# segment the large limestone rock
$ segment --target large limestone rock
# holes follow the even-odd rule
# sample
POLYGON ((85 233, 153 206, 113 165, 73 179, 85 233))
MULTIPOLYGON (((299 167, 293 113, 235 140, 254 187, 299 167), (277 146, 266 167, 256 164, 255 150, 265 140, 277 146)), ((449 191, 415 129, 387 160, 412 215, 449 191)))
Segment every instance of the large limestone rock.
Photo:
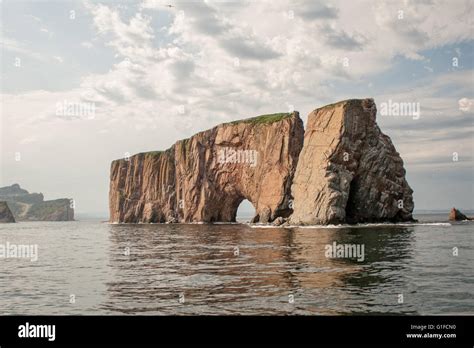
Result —
POLYGON ((17 221, 70 221, 74 220, 74 209, 71 205, 71 200, 66 198, 45 201, 42 193, 30 193, 26 190, 21 188, 19 184, 13 184, 13 185, 0 188, 0 200, 7 202, 14 216, 17 221))
POLYGON ((235 222, 237 208, 243 199, 247 199, 254 204, 257 213, 252 222, 283 224, 318 224, 399 221, 412 221, 413 202, 412 191, 405 179, 403 162, 388 136, 382 133, 376 123, 376 108, 372 99, 344 101, 315 110, 309 116, 305 134, 298 113, 268 115, 221 125, 178 142, 165 152, 151 152, 138 154, 130 158, 113 161, 111 167, 109 201, 111 222, 235 222))
POLYGON ((2 201, 1 203, 0 201, 0 223, 12 223, 16 222, 14 217, 8 206, 6 202, 2 201))
POLYGON ((304 145, 299 158, 292 189, 294 211, 290 219, 290 224, 322 224, 391 221, 411 221, 414 206, 411 189, 405 179, 405 172, 402 159, 394 147, 389 137, 382 133, 376 123, 376 107, 372 99, 348 100, 317 109, 309 114, 304 140, 304 145))
POLYGON ((166 151, 141 153, 126 159, 114 160, 111 166, 109 199, 110 221, 131 223, 146 222, 235 222, 237 209, 242 200, 247 199, 253 204, 256 210, 255 222, 270 222, 281 216, 286 217, 290 216, 291 185, 303 141, 304 129, 299 114, 299 113, 267 115, 220 125, 209 130, 197 134, 188 139, 179 141, 166 151))

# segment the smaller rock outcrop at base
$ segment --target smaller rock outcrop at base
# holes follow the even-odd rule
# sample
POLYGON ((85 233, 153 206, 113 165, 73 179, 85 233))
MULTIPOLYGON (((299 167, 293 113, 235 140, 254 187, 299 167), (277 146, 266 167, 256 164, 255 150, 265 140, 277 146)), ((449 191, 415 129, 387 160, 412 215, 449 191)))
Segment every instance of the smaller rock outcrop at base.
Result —
POLYGON ((472 218, 470 218, 465 215, 460 211, 454 207, 453 207, 450 212, 449 215, 449 220, 452 221, 459 221, 468 220, 472 220, 472 218))
POLYGON ((0 223, 14 223, 16 222, 14 217, 6 202, 2 201, 4 202, 0 202, 0 223))
POLYGON ((282 217, 278 217, 273 221, 273 225, 276 226, 280 226, 286 222, 287 220, 282 217))

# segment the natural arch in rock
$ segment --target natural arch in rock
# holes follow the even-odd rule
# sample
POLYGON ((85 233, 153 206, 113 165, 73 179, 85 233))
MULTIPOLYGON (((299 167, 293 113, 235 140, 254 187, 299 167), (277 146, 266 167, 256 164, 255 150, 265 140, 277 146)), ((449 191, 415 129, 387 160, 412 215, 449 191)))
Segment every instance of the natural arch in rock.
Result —
POLYGON ((256 210, 254 206, 249 200, 245 199, 243 199, 238 206, 236 214, 236 221, 239 222, 247 222, 251 221, 256 214, 256 210))
POLYGON ((304 132, 303 123, 297 112, 267 115, 223 124, 197 134, 188 139, 178 141, 168 150, 137 154, 127 159, 112 161, 109 199, 110 213, 110 220, 115 222, 235 222, 238 208, 244 199, 249 200, 255 208, 256 212, 254 221, 268 223, 281 216, 288 216, 289 211, 291 184, 302 145, 304 132))
POLYGON ((376 122, 376 107, 372 99, 351 99, 316 109, 308 117, 306 132, 297 112, 266 115, 223 124, 178 142, 166 151, 154 151, 135 155, 129 158, 113 161, 111 167, 109 200, 111 222, 230 222, 236 220, 237 210, 243 199, 247 199, 254 205, 256 212, 252 222, 270 223, 281 217, 277 223, 290 216, 289 224, 312 224, 355 223, 385 221, 412 221, 413 202, 412 191, 406 180, 402 159, 388 136, 382 133, 376 122))

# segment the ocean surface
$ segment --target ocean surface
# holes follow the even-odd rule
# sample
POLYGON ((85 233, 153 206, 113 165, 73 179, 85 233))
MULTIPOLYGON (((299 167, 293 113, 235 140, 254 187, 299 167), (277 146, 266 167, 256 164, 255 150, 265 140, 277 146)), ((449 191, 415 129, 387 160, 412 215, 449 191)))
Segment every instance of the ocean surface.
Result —
POLYGON ((95 220, 67 222, 22 222, 14 224, 0 224, 0 245, 37 245, 37 262, 25 257, 0 257, 0 315, 54 315, 58 314, 127 315, 319 315, 378 314, 474 314, 474 222, 447 223, 445 215, 424 214, 415 216, 421 221, 417 224, 282 228, 251 226, 244 224, 193 224, 153 225, 111 224, 95 220), (328 256, 328 246, 346 245, 364 246, 364 258, 328 256))

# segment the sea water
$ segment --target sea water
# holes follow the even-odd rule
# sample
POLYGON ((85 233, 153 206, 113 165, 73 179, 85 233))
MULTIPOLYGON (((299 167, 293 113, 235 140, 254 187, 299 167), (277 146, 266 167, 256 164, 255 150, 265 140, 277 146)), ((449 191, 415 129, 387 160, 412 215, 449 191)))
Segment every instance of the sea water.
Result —
POLYGON ((423 215, 419 223, 398 225, 386 224, 351 226, 314 226, 283 228, 244 224, 110 224, 96 220, 65 222, 21 222, 14 224, 0 224, 0 245, 37 245, 36 260, 25 257, 0 258, 0 314, 130 314, 153 315, 334 315, 357 314, 474 314, 474 222, 447 223, 445 216, 423 215), (333 257, 325 251, 332 245, 363 246, 364 257, 333 257))

